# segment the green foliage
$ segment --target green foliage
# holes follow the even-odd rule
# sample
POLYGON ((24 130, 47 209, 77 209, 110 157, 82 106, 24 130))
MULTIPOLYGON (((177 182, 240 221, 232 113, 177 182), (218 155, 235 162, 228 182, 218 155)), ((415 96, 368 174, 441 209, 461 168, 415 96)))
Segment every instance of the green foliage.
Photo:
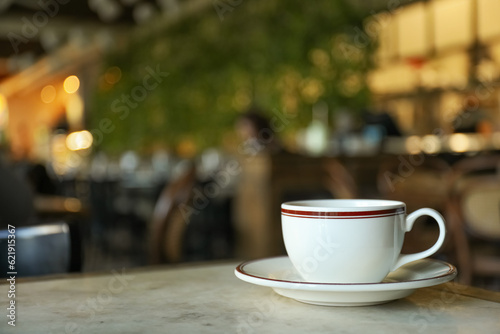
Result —
MULTIPOLYGON (((343 0, 325 0, 310 2, 296 0, 278 1, 255 0, 245 1, 230 11, 218 12, 214 7, 179 22, 164 31, 148 34, 147 38, 131 39, 126 48, 108 55, 103 72, 115 65, 121 69, 121 78, 117 83, 100 85, 96 90, 90 111, 94 129, 104 117, 111 119, 116 128, 104 137, 99 146, 106 150, 118 152, 125 149, 142 149, 161 143, 173 148, 186 140, 193 142, 198 148, 219 145, 224 134, 233 129, 234 121, 238 114, 255 104, 270 112, 274 109, 295 115, 288 131, 293 131, 310 122, 312 105, 321 100, 326 101, 331 111, 340 107, 358 110, 367 104, 369 95, 365 82, 365 75, 370 66, 372 43, 356 44, 357 35, 362 27, 362 16, 354 11, 343 0), (148 91, 145 99, 139 93, 151 69, 157 69, 169 73, 157 87, 148 91), (142 97, 128 105, 122 101, 124 95, 133 95, 142 97), (126 106, 130 109, 128 113, 116 109, 126 106)), ((220 0, 213 3, 230 6, 230 2, 220 0)))

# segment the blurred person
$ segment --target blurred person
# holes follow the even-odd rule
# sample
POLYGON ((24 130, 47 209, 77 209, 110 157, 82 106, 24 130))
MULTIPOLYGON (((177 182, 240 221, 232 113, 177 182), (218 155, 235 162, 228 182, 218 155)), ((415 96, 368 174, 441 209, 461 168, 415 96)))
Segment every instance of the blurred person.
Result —
POLYGON ((15 226, 15 227, 29 225, 35 222, 35 211, 32 191, 29 184, 21 178, 10 168, 5 160, 0 157, 0 229, 7 229, 9 224, 15 226))
POLYGON ((238 134, 242 141, 239 152, 245 155, 255 155, 261 153, 268 153, 273 154, 282 152, 283 148, 272 127, 269 119, 265 116, 261 110, 256 107, 253 107, 238 117, 235 127, 238 134))
POLYGON ((402 136, 402 133, 393 117, 387 112, 374 113, 370 111, 366 111, 363 117, 364 123, 365 121, 365 126, 375 126, 379 127, 383 132, 383 137, 398 137, 402 136))
POLYGON ((276 244, 274 237, 274 221, 271 212, 272 200, 269 192, 271 173, 271 167, 276 156, 286 153, 277 137, 271 122, 260 109, 253 107, 238 117, 235 123, 235 129, 241 140, 238 148, 240 169, 237 177, 238 181, 234 203, 233 217, 236 235, 236 256, 243 258, 256 258, 268 256, 275 253, 276 244))
POLYGON ((36 156, 33 151, 32 144, 33 141, 30 129, 26 123, 22 123, 18 125, 17 130, 19 138, 17 141, 12 142, 8 153, 9 157, 10 166, 20 178, 26 181, 31 187, 34 194, 55 195, 57 190, 56 184, 47 171, 46 167, 41 162, 34 162, 36 156))
POLYGON ((33 163, 29 168, 27 172, 27 178, 32 187, 33 191, 37 194, 48 195, 57 195, 57 186, 53 179, 50 176, 46 168, 43 164, 39 163, 33 163))

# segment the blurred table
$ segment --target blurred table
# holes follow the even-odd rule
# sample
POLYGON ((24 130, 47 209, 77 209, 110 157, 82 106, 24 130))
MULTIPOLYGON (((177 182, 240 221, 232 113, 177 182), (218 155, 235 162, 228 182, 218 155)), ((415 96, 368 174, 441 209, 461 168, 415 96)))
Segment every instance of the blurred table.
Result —
POLYGON ((36 281, 28 280, 16 282, 16 327, 7 324, 8 286, 5 281, 0 287, 0 301, 4 314, 0 326, 0 333, 232 333, 329 333, 333 332, 352 333, 497 333, 500 326, 500 293, 487 291, 451 283, 418 290, 409 297, 382 305, 361 307, 327 307, 304 304, 275 294, 270 288, 255 286, 238 279, 232 274, 237 263, 147 268, 136 270, 117 269, 100 275, 71 275, 36 281))
POLYGON ((70 214, 73 215, 82 215, 86 214, 88 210, 78 198, 59 196, 39 195, 34 198, 34 204, 35 210, 38 215, 47 216, 61 216, 70 214))

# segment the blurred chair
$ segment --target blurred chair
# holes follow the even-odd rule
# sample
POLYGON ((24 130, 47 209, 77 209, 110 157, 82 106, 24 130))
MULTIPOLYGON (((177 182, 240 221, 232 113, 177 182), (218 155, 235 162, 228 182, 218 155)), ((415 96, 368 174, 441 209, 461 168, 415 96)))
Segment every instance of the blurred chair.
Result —
POLYGON ((442 212, 444 211, 447 195, 447 187, 446 176, 452 170, 447 162, 440 158, 431 156, 400 156, 388 159, 382 163, 379 169, 377 177, 377 187, 381 196, 386 199, 402 201, 406 203, 408 212, 424 207, 429 207, 442 212))
POLYGON ((326 186, 332 194, 334 198, 339 199, 352 199, 357 198, 358 194, 358 188, 355 180, 351 173, 347 169, 343 164, 338 161, 334 159, 328 159, 325 163, 324 167, 327 173, 326 186))
POLYGON ((178 262, 182 260, 183 250, 183 239, 186 228, 186 220, 189 213, 189 205, 193 195, 193 190, 196 183, 196 170, 194 166, 190 166, 183 174, 163 189, 156 203, 150 228, 150 259, 151 263, 156 264, 168 262, 178 262))
POLYGON ((325 168, 325 157, 309 157, 287 152, 282 152, 271 155, 265 154, 258 154, 241 160, 241 170, 234 203, 234 219, 237 235, 237 256, 242 258, 253 259, 286 254, 281 228, 281 213, 280 209, 282 202, 307 199, 318 199, 331 198, 332 194, 327 186, 329 177, 325 168))
POLYGON ((500 280, 500 175, 498 171, 500 164, 500 156, 492 155, 486 155, 462 160, 455 165, 448 179, 450 193, 446 209, 446 218, 453 244, 452 255, 457 264, 459 271, 459 280, 465 284, 471 284, 475 278, 484 277, 495 277, 500 280))
MULTIPOLYGON (((377 178, 377 187, 381 197, 385 199, 401 201, 407 204, 407 212, 410 213, 421 208, 428 207, 444 213, 447 200, 447 186, 446 177, 451 171, 450 165, 439 157, 419 155, 415 156, 400 155, 396 157, 389 157, 382 162, 379 168, 377 178)), ((410 232, 406 234, 402 253, 412 253, 421 251, 432 246, 437 239, 438 233, 437 227, 432 218, 421 217, 410 232)), ((448 237, 439 253, 445 252, 450 242, 448 237)))
POLYGON ((34 276, 63 273, 81 270, 82 260, 81 245, 78 233, 72 233, 73 228, 65 222, 57 223, 15 228, 15 269, 11 270, 7 261, 8 257, 9 236, 10 232, 7 230, 0 230, 0 247, 2 255, 1 268, 1 275, 5 275, 9 272, 17 272, 17 277, 34 276))

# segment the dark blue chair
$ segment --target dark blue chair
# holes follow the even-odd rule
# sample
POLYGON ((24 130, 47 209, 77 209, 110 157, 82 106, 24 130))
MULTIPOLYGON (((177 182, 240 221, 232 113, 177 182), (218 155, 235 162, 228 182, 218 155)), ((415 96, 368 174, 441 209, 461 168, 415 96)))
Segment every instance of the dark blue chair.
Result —
POLYGON ((81 265, 81 248, 78 239, 71 231, 70 225, 64 222, 15 228, 15 270, 9 269, 8 254, 8 247, 14 245, 8 243, 9 235, 9 230, 0 230, 0 276, 10 276, 6 273, 13 271, 17 273, 16 277, 36 276, 54 274, 65 273, 72 271, 77 271, 81 265))

